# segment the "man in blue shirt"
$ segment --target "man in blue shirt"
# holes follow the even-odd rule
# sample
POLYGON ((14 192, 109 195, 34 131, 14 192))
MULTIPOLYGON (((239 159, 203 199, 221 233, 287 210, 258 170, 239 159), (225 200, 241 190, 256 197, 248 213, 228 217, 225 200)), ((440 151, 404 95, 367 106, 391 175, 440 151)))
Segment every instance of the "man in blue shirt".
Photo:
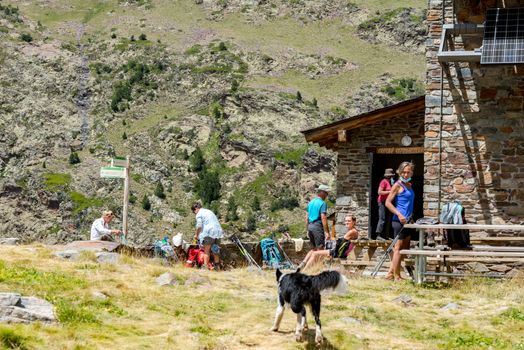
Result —
POLYGON ((314 250, 324 249, 325 241, 330 239, 326 211, 327 213, 327 205, 325 201, 330 190, 328 186, 324 185, 320 185, 317 190, 317 197, 310 201, 307 207, 307 210, 305 223, 309 238, 314 250))

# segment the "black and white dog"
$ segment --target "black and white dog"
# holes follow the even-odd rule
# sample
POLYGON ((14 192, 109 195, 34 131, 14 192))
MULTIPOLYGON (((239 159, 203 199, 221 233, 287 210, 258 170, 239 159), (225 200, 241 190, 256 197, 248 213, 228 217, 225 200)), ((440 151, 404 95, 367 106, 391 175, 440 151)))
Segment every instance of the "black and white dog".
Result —
POLYGON ((290 306, 293 312, 297 314, 297 323, 295 333, 296 341, 302 341, 304 329, 307 329, 306 311, 305 307, 306 303, 310 305, 315 319, 316 329, 315 342, 318 344, 322 343, 323 338, 321 330, 320 314, 321 304, 321 291, 331 289, 337 293, 345 294, 347 290, 347 278, 336 271, 325 271, 315 276, 311 276, 300 273, 300 269, 293 273, 284 274, 277 268, 276 275, 278 283, 279 300, 274 323, 271 330, 277 331, 280 325, 283 315, 284 309, 286 305, 290 306))

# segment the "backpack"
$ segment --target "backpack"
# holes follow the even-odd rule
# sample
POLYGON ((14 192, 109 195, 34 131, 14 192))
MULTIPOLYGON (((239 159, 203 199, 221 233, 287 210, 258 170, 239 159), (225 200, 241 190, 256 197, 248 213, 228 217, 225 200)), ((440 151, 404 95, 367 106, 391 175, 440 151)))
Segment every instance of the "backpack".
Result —
POLYGON ((278 249, 274 240, 269 238, 261 240, 260 244, 262 253, 262 257, 263 261, 268 267, 273 268, 278 268, 283 260, 279 250, 278 249))
POLYGON ((440 222, 444 224, 463 224, 462 216, 462 212, 463 208, 460 202, 451 202, 445 204, 442 209, 440 216, 440 222))
POLYGON ((174 258, 175 254, 174 250, 173 249, 169 243, 169 238, 170 237, 166 236, 161 240, 159 240, 155 241, 154 246, 154 250, 155 256, 160 257, 167 259, 174 258))
MULTIPOLYGON (((444 205, 441 214, 440 219, 441 223, 450 224, 466 224, 465 215, 465 211, 460 202, 452 202, 444 205)), ((465 229, 445 229, 445 235, 448 246, 453 249, 465 249, 470 247, 470 237, 469 230, 465 229)))
POLYGON ((186 267, 192 267, 196 265, 198 266, 198 267, 202 265, 204 260, 203 261, 204 253, 204 249, 199 247, 190 247, 188 250, 186 263, 183 265, 186 267))

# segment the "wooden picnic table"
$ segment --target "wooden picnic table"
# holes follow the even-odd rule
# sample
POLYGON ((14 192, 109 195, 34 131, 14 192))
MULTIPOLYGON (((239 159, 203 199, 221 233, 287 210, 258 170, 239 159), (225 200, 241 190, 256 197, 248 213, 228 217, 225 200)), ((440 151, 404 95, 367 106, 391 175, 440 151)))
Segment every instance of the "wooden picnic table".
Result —
MULTIPOLYGON (((480 251, 461 251, 459 254, 458 251, 439 251, 424 249, 425 230, 455 229, 460 229, 484 231, 524 231, 524 225, 496 225, 474 224, 407 224, 403 227, 407 228, 416 229, 419 233, 419 239, 418 250, 408 251, 410 250, 405 250, 401 251, 401 254, 410 254, 415 256, 415 282, 419 284, 423 283, 426 275, 426 257, 439 255, 446 256, 503 256, 517 259, 523 257, 523 253, 519 251, 512 252, 480 251)), ((506 237, 507 240, 512 240, 513 237, 506 237)))

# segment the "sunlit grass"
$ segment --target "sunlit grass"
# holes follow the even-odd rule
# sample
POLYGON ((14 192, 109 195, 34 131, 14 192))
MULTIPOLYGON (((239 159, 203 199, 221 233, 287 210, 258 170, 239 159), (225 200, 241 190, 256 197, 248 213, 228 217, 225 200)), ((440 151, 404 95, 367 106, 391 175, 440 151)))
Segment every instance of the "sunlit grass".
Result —
MULTIPOLYGON (((4 325, 0 330, 1 345, 7 348, 5 339, 28 349, 86 348, 90 349, 109 348, 144 349, 183 347, 187 349, 214 348, 241 349, 248 347, 259 349, 293 349, 308 348, 307 343, 295 343, 292 333, 296 318, 287 310, 279 333, 269 332, 276 304, 275 271, 254 272, 244 269, 221 272, 200 271, 179 266, 162 266, 158 261, 125 256, 119 264, 109 267, 97 264, 90 253, 84 253, 79 261, 73 262, 57 258, 44 246, 18 247, 0 247, 0 290, 44 297, 55 305, 61 325, 4 325), (177 276, 178 286, 159 287, 154 280, 161 274, 169 271, 177 276), (92 294, 96 291, 103 293, 108 299, 98 299, 92 294), (203 281, 192 284, 196 275, 203 281)), ((350 278, 350 294, 342 297, 324 296, 321 316, 326 343, 338 349, 524 349, 524 302, 522 298, 523 281, 519 279, 502 281, 474 279, 448 284, 429 284, 420 288, 409 282, 393 283, 378 279, 350 278), (402 294, 408 294, 413 300, 413 306, 404 306, 392 300, 402 294), (451 310, 441 309, 451 301, 459 307, 451 310)), ((310 314, 309 323, 314 324, 310 314)))

